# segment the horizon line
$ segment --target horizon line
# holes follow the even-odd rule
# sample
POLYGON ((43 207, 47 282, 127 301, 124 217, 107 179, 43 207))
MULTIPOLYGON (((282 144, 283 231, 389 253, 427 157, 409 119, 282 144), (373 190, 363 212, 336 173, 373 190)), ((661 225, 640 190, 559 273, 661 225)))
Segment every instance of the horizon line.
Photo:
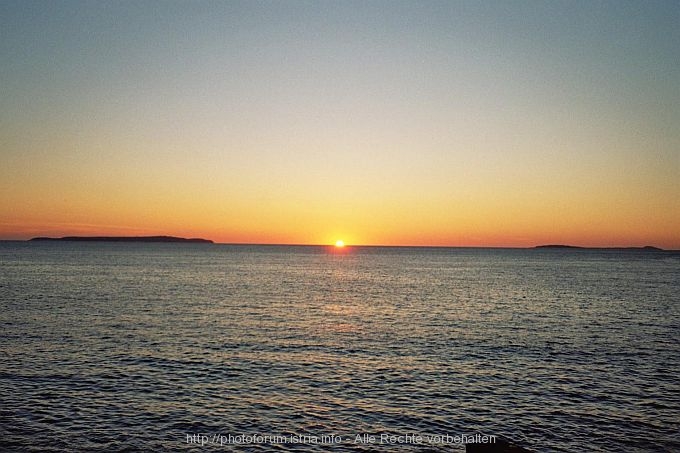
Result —
MULTIPOLYGON (((616 246, 584 246, 571 244, 557 243, 549 243, 526 246, 478 245, 426 245, 404 244, 345 244, 343 248, 362 247, 387 248, 457 248, 480 249, 516 249, 521 250, 541 248, 554 249, 639 249, 651 248, 661 251, 680 251, 680 249, 668 249, 649 244, 642 245, 616 246)), ((185 239, 202 239, 210 241, 215 245, 256 246, 278 246, 301 247, 329 247, 336 248, 335 244, 331 243, 318 243, 314 244, 306 243, 268 243, 246 242, 217 242, 210 239, 197 237, 185 238, 177 236, 165 235, 121 236, 104 236, 95 235, 91 236, 61 236, 64 237, 103 238, 110 237, 150 238, 155 237, 171 237, 185 239)), ((0 241, 7 242, 31 242, 32 239, 47 237, 45 236, 37 236, 27 239, 6 239, 0 238, 0 241)))

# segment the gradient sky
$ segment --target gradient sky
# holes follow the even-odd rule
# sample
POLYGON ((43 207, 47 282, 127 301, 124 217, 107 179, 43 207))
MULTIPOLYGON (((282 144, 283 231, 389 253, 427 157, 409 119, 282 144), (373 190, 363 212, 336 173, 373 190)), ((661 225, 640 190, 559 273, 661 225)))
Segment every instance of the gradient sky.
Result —
POLYGON ((23 239, 38 235, 163 234, 206 237, 219 242, 284 243, 331 243, 340 238, 351 244, 526 246, 547 243, 605 246, 651 245, 680 249, 680 2, 511 1, 485 2, 313 1, 309 2, 0 1, 0 239, 23 239))

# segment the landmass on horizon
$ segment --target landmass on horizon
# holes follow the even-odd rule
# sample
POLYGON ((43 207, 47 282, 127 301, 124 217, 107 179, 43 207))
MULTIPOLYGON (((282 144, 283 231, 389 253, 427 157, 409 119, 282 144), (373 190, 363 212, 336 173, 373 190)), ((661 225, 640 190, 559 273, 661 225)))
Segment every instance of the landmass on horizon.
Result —
MULTIPOLYGON (((27 241, 45 241, 100 242, 125 242, 148 243, 207 243, 214 244, 214 241, 202 238, 186 238, 171 236, 66 236, 62 237, 34 237, 27 241)), ((563 244, 546 244, 526 248, 533 249, 600 250, 619 250, 642 251, 665 251, 665 249, 649 245, 638 247, 588 247, 563 244)), ((302 244, 259 244, 243 243, 242 245, 304 245, 302 244)), ((381 247, 383 246, 363 245, 363 247, 381 247)), ((336 247, 345 247, 344 243, 340 246, 335 242, 336 247)), ((389 247, 410 247, 408 246, 386 246, 389 247)), ((459 248, 456 245, 451 248, 459 248)), ((355 246, 362 247, 360 244, 355 246)))
POLYGON ((67 241, 90 242, 138 242, 169 243, 215 243, 211 240, 200 238, 185 238, 170 236, 66 236, 58 238, 46 237, 36 237, 29 240, 30 241, 67 241))
POLYGON ((652 251, 664 251, 664 249, 649 245, 641 247, 584 247, 571 245, 559 244, 549 244, 547 245, 540 245, 533 247, 536 249, 572 249, 595 250, 629 250, 652 251))

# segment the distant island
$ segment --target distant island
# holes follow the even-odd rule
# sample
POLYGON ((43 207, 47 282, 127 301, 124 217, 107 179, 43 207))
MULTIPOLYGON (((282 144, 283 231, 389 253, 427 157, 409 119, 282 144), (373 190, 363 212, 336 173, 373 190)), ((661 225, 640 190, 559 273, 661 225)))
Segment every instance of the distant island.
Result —
POLYGON ((68 236, 57 238, 45 237, 36 237, 29 240, 32 241, 61 241, 84 242, 132 242, 155 243, 213 243, 213 241, 211 240, 199 238, 184 238, 169 236, 68 236))
POLYGON ((628 250, 651 251, 663 251, 663 249, 656 247, 652 246, 636 247, 583 247, 570 245, 556 244, 550 244, 546 245, 539 245, 533 248, 538 249, 575 249, 598 250, 628 250))

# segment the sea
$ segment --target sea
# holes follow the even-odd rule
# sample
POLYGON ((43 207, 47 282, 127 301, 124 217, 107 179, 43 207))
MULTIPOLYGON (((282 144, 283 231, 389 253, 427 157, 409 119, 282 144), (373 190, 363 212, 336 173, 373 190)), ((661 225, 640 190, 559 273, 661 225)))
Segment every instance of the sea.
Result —
POLYGON ((505 439, 536 452, 680 452, 680 252, 627 250, 373 247, 270 246, 170 243, 38 242, 0 241, 0 451, 465 451, 464 443, 505 439))

